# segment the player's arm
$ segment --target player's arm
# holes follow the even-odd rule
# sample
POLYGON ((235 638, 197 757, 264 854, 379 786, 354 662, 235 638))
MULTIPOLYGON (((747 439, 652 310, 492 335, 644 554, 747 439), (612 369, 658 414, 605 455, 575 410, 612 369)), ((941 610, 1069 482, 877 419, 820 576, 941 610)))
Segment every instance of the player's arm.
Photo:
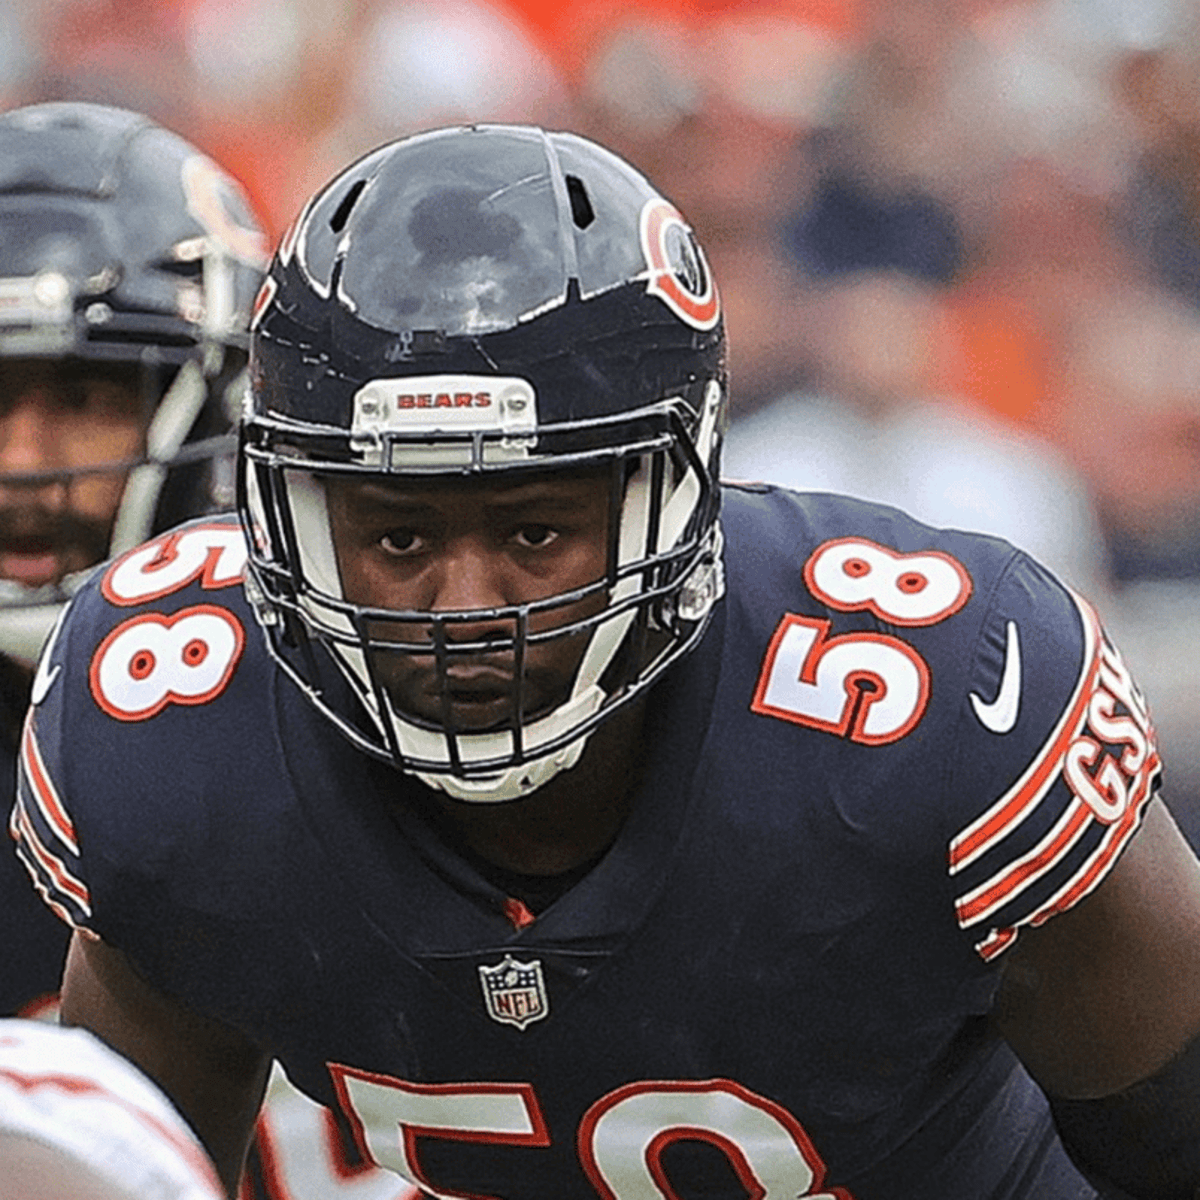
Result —
POLYGON ((1050 1098, 1064 1143, 1082 1167, 1102 1181, 1113 1181, 1130 1196, 1152 1200, 1200 1197, 1200 866, 1161 800, 1150 804, 1143 825, 1103 884, 1088 899, 1037 929, 1026 929, 1009 953, 994 1015, 997 1025, 1050 1098))
POLYGON ((104 943, 74 935, 63 980, 61 1011, 63 1024, 86 1027, 140 1067, 160 1085, 191 1124, 212 1157, 228 1194, 233 1198, 262 1098, 270 1066, 269 1058, 237 1031, 198 1015, 149 986, 134 971, 123 954, 104 943))

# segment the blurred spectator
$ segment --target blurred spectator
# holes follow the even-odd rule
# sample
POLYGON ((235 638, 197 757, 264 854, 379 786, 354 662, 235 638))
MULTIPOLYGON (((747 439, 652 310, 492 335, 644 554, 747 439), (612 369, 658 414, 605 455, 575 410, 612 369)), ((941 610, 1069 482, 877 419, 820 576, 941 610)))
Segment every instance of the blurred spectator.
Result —
POLYGON ((913 0, 869 0, 862 47, 836 82, 809 148, 816 182, 791 223, 797 251, 804 266, 817 271, 890 266, 954 287, 947 299, 955 327, 954 352, 945 362, 941 385, 1007 419, 1036 425, 1052 396, 1050 374, 1062 311, 1092 276, 1137 270, 1129 245, 1118 245, 1117 203, 1139 153, 1139 129, 1115 86, 1128 60, 1168 44, 1178 21, 1171 0, 913 0))
POLYGON ((1105 618, 1149 699, 1168 768, 1164 790, 1186 834, 1200 847, 1200 750, 1194 732, 1200 724, 1200 682, 1196 667, 1200 650, 1200 312, 1177 296, 1148 288, 1119 285, 1077 307, 1067 340, 1052 433, 1084 474, 1096 499, 1111 552, 1117 587, 1105 618))
POLYGON ((1119 73, 1120 94, 1137 125, 1140 146, 1131 179, 1124 193, 1123 219, 1135 244, 1146 252, 1161 282, 1200 308, 1200 50, 1196 40, 1200 32, 1200 14, 1191 7, 1180 18, 1173 39, 1160 41, 1126 57, 1119 73))
POLYGON ((801 489, 837 491, 896 505, 935 525, 980 530, 1009 538, 1103 605, 1107 574, 1099 530, 1082 481, 1047 443, 991 420, 954 398, 930 393, 930 381, 946 351, 944 315, 936 294, 927 284, 892 271, 844 273, 815 291, 807 314, 811 352, 816 371, 813 389, 788 393, 760 411, 732 423, 723 460, 727 478, 762 479, 801 489))
POLYGON ((367 27, 351 75, 352 110, 376 138, 465 118, 499 121, 528 120, 539 114, 564 116, 565 93, 547 58, 515 19, 501 8, 478 0, 440 0, 436 3, 395 0, 379 5, 367 27))
POLYGON ((906 186, 884 187, 847 147, 840 146, 835 132, 829 130, 811 138, 806 151, 815 180, 807 205, 790 217, 787 229, 789 244, 804 272, 817 277, 870 269, 892 269, 930 282, 949 283, 958 275, 963 263, 962 241, 955 212, 928 192, 906 186))
MULTIPOLYGON (((686 91, 695 99, 704 91, 721 90, 737 103, 795 112, 799 96, 802 106, 811 107, 814 82, 823 82, 810 68, 792 74, 783 65, 790 59, 795 66, 797 44, 809 42, 808 54, 842 56, 838 44, 856 35, 865 0, 578 0, 567 6, 556 0, 505 0, 507 7, 521 15, 527 26, 549 51, 571 88, 582 89, 597 57, 612 38, 625 30, 664 27, 688 34, 687 53, 674 54, 659 64, 667 73, 663 89, 676 92, 678 80, 688 80, 686 91)), ((632 110, 642 106, 631 95, 625 105, 632 110)))
POLYGON ((51 0, 0 0, 0 107, 12 107, 18 104, 41 69, 41 55, 40 20, 42 11, 51 0))
POLYGON ((1051 436, 1056 395, 1056 364, 1076 310, 1120 280, 1137 280, 1147 269, 1116 223, 1114 196, 1081 191, 1047 159, 1019 158, 1009 162, 994 181, 990 195, 971 215, 966 269, 945 296, 954 329, 954 351, 943 364, 942 386, 1003 418, 1051 436))
POLYGON ((1114 573, 1118 581, 1200 578, 1200 312, 1165 293, 1119 285, 1077 307, 1065 348, 1058 401, 1049 428, 1090 482, 1112 548, 1114 573))
POLYGON ((619 17, 596 21, 596 5, 586 5, 572 43, 583 130, 633 160, 685 211, 703 243, 720 286, 730 336, 734 407, 746 412, 793 383, 807 369, 792 332, 799 291, 781 229, 804 183, 805 162, 796 152, 853 45, 858 7, 802 0, 752 4, 669 3, 618 4, 619 17))
POLYGON ((478 0, 375 0, 360 6, 352 36, 344 43, 345 91, 340 115, 319 148, 319 160, 331 170, 386 140, 414 131, 460 122, 487 121, 531 123, 559 127, 571 125, 568 92, 548 55, 515 13, 504 4, 478 0))
POLYGON ((277 241, 302 203, 329 173, 316 150, 342 112, 344 86, 361 6, 342 0, 184 0, 186 7, 181 33, 193 78, 192 125, 194 138, 241 179, 277 241))
POLYGON ((183 0, 61 0, 40 5, 37 32, 40 40, 39 73, 29 84, 21 102, 52 100, 86 100, 137 110, 174 129, 189 132, 193 90, 192 69, 183 41, 183 0))

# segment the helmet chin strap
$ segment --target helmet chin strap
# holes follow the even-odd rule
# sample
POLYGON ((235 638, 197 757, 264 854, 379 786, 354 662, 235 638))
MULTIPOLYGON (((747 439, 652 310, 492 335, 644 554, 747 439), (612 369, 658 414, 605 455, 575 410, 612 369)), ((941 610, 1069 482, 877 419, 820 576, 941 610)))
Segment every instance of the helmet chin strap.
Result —
MULTIPOLYGON (((414 776, 432 788, 443 791, 454 799, 470 803, 489 804, 509 802, 528 796, 561 773, 572 768, 578 763, 590 734, 584 734, 567 746, 552 753, 508 769, 494 776, 471 778, 463 778, 451 775, 413 772, 414 776)), ((573 721, 585 719, 598 709, 604 698, 604 692, 594 684, 587 691, 556 710, 555 715, 573 721)))

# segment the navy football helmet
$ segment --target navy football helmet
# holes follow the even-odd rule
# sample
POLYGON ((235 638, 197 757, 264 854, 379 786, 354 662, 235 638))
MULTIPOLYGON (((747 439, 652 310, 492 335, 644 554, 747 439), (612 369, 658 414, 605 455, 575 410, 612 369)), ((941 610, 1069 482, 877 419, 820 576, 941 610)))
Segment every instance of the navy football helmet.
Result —
POLYGON ((520 798, 576 762, 590 733, 699 641, 722 589, 717 463, 727 413, 725 336, 717 289, 691 230, 676 209, 625 161, 579 135, 492 124, 431 131, 382 146, 341 173, 310 201, 280 245, 259 297, 252 325, 250 406, 242 424, 239 502, 250 545, 249 585, 277 660, 353 743, 463 800, 489 802, 520 798), (549 712, 522 714, 519 680, 504 727, 477 731, 421 719, 395 705, 380 664, 390 655, 435 652, 441 687, 448 664, 482 647, 447 636, 482 610, 403 612, 364 608, 347 600, 339 577, 322 479, 327 476, 470 479, 589 468, 606 470, 611 489, 607 575, 581 591, 485 613, 509 633, 503 645, 520 669, 529 642, 588 635, 569 697, 549 712), (551 632, 531 630, 531 618, 590 598, 596 614, 551 632), (426 630, 423 644, 404 646, 400 629, 426 630))
MULTIPOLYGON (((234 426, 245 388, 249 313, 267 261, 267 243, 238 184, 195 147, 142 115, 102 105, 54 101, 0 114, 0 356, 19 379, 23 362, 54 360, 80 373, 128 379, 142 395, 145 454, 119 462, 96 462, 75 470, 0 475, 7 495, 56 484, 70 491, 82 476, 121 475, 126 479, 106 550, 113 555, 189 515, 234 503, 234 426)), ((35 588, 11 579, 0 581, 0 651, 33 660, 55 616, 83 572, 35 588)))

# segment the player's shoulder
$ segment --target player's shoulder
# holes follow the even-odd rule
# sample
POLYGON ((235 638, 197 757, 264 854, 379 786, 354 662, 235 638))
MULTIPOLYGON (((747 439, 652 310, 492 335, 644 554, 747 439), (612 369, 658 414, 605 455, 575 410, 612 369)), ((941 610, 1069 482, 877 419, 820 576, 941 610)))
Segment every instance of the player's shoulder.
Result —
POLYGON ((990 576, 1004 571, 1018 550, 1003 538, 971 530, 932 526, 899 508, 838 493, 796 490, 767 483, 726 483, 723 490, 723 522, 731 551, 748 553, 760 568, 769 554, 786 563, 793 560, 799 546, 815 548, 834 540, 853 539, 879 544, 898 554, 938 551, 958 558, 968 567, 990 576))
POLYGON ((1092 606, 1025 553, 1000 538, 930 527, 897 510, 840 497, 753 487, 730 489, 726 497, 728 621, 738 651, 729 660, 752 665, 755 681, 746 721, 762 719, 784 751, 802 744, 782 731, 799 730, 810 781, 816 761, 828 762, 823 778, 836 781, 840 817, 853 804, 856 827, 885 829, 889 843, 909 856, 913 845, 933 848, 948 865, 956 919, 986 958, 1010 945, 1020 925, 1043 922, 1091 892, 1135 833, 1161 767, 1146 703, 1092 606), (854 780, 870 783, 859 797, 854 780))
POLYGON ((233 516, 213 516, 181 525, 95 569, 66 607, 43 652, 33 683, 31 716, 24 737, 23 755, 28 757, 31 740, 64 779, 74 770, 125 772, 126 763, 135 756, 143 776, 178 770, 181 754, 200 756, 205 746, 222 745, 264 705, 266 654, 243 583, 248 555, 241 527, 233 516))
POLYGON ((798 492, 770 484, 727 485, 723 508, 729 593, 735 607, 772 625, 781 609, 833 620, 836 626, 866 622, 902 631, 934 652, 939 644, 958 659, 973 652, 998 621, 1003 642, 1005 620, 1015 619, 1054 633, 1070 655, 1082 653, 1085 619, 1076 598, 1052 572, 1002 538, 968 530, 934 527, 895 507, 830 493, 798 492))
POLYGON ((1103 638, 1091 607, 1033 559, 1001 538, 930 526, 894 508, 845 497, 755 486, 728 489, 725 507, 727 593, 726 678, 753 682, 745 722, 763 718, 785 747, 801 745, 783 729, 805 729, 804 737, 838 744, 836 773, 892 771, 894 786, 919 791, 939 840, 966 823, 1038 758, 1066 713, 1074 712, 1094 671, 1103 638))
POLYGON ((114 871, 161 871, 186 883, 196 844, 258 845, 290 799, 285 770, 276 744, 272 664, 243 587, 247 551, 237 519, 221 516, 188 522, 95 569, 66 607, 39 660, 22 741, 13 822, 26 863, 55 910, 71 924, 90 924, 96 895, 110 895, 114 871))
POLYGON ((118 722, 142 723, 173 705, 191 707, 207 704, 227 692, 236 672, 245 672, 261 640, 254 636, 254 618, 243 585, 248 555, 242 529, 235 516, 217 515, 184 523, 94 569, 68 604, 43 653, 34 684, 34 708, 55 703, 74 706, 77 715, 95 710, 118 722), (61 676, 62 682, 54 696, 49 685, 61 676))
POLYGON ((242 526, 234 514, 218 514, 187 521, 94 568, 67 607, 63 626, 72 629, 97 628, 130 615, 134 611, 166 606, 176 608, 198 597, 214 598, 218 592, 220 602, 238 610, 245 605, 243 583, 248 555, 242 526))

